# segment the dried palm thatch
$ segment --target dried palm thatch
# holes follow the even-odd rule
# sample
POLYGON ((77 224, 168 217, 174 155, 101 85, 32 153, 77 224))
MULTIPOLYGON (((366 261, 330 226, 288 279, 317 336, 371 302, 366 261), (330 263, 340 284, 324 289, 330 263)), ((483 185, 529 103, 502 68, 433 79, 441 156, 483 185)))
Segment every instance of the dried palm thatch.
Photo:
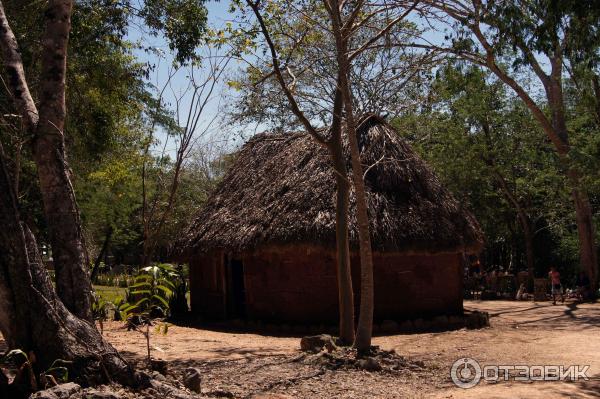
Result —
MULTIPOLYGON (((315 244, 335 248, 335 210, 336 184, 328 152, 306 134, 258 134, 242 147, 234 164, 176 246, 180 255, 219 249, 242 251, 265 245, 292 244, 315 244)), ((477 251, 482 245, 482 232, 474 217, 441 184, 430 168, 397 133, 394 129, 379 117, 370 116, 363 119, 358 130, 361 158, 365 172, 373 248, 382 252, 435 252, 477 251)), ((350 217, 350 237, 353 247, 357 245, 357 226, 355 216, 350 217)), ((351 190, 350 214, 354 215, 354 194, 351 190)), ((352 168, 348 154, 348 169, 352 168)))

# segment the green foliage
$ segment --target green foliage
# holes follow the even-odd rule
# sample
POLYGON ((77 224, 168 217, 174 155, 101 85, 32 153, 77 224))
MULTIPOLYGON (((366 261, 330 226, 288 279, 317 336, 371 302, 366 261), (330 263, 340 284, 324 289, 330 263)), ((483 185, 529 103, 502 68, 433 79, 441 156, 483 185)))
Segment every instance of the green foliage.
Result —
POLYGON ((152 34, 157 34, 163 32, 169 43, 169 48, 176 53, 176 60, 181 63, 196 58, 195 50, 205 37, 207 18, 207 12, 204 6, 205 0, 146 0, 140 14, 150 29, 152 34))
POLYGON ((577 267, 577 239, 569 188, 565 185, 560 162, 545 136, 522 103, 509 95, 504 85, 479 68, 456 65, 449 65, 439 70, 428 94, 429 101, 417 112, 410 112, 394 120, 394 124, 432 166, 448 188, 475 213, 486 235, 486 266, 511 266, 517 270, 526 268, 522 228, 519 222, 515 206, 507 196, 506 189, 515 198, 531 219, 536 247, 537 273, 543 275, 551 262, 573 270, 577 267), (507 184, 503 188, 502 179, 507 184))
POLYGON ((134 284, 128 287, 128 302, 120 306, 120 310, 129 317, 132 315, 141 316, 149 319, 168 316, 170 307, 169 302, 176 287, 176 281, 178 274, 175 268, 169 264, 158 264, 142 268, 139 275, 135 277, 134 284))

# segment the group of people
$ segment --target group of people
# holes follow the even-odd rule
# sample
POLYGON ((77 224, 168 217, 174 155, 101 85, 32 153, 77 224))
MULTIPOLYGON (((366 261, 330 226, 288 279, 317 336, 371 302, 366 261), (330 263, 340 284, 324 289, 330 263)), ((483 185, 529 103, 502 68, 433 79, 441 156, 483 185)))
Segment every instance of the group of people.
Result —
MULTIPOLYGON (((471 261, 465 269, 466 274, 492 290, 497 290, 499 278, 509 274, 501 269, 499 271, 493 270, 489 273, 484 270, 479 259, 476 258, 471 261)), ((548 273, 551 286, 552 303, 555 305, 558 299, 564 303, 566 293, 562 285, 560 272, 553 265, 548 273)), ((583 300, 591 299, 592 295, 590 280, 586 273, 582 271, 578 275, 575 284, 575 290, 570 292, 576 299, 583 300)), ((525 276, 520 276, 521 272, 518 279, 521 283, 516 295, 516 300, 529 298, 531 296, 527 292, 526 284, 523 282, 528 278, 525 276)))

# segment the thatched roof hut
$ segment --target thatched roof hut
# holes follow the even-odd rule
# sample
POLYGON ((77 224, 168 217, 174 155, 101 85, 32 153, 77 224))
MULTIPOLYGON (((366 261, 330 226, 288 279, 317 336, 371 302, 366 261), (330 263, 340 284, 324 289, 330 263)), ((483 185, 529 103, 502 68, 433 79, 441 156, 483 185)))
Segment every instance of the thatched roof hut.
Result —
MULTIPOLYGON (((325 319, 335 318, 337 300, 335 280, 335 222, 336 184, 328 152, 307 134, 259 134, 246 143, 239 152, 233 165, 178 244, 191 266, 192 306, 208 316, 239 316, 237 308, 244 308, 243 314, 257 318, 272 318, 288 320, 325 319), (296 305, 307 295, 327 296, 315 299, 317 305, 296 305)), ((414 310, 432 313, 462 311, 461 257, 465 253, 478 251, 482 244, 482 233, 473 215, 444 188, 431 169, 397 133, 392 127, 379 117, 369 116, 361 121, 358 131, 361 160, 365 167, 375 269, 376 295, 376 317, 402 317, 415 312, 407 311, 414 303, 414 310), (413 283, 419 279, 427 286, 425 292, 437 292, 438 298, 422 300, 423 285, 413 283), (413 301, 398 297, 400 289, 392 284, 402 284, 405 295, 418 295, 413 301)), ((350 221, 350 240, 355 248, 357 240, 356 222, 353 216, 350 221)), ((354 197, 352 191, 350 214, 354 214, 354 197)), ((357 269, 359 262, 356 257, 352 268, 357 269)))
MULTIPOLYGON (((258 247, 262 245, 312 243, 335 247, 335 223, 336 183, 328 152, 307 134, 267 134, 256 135, 241 149, 233 166, 191 225, 181 243, 187 252, 205 251, 217 248, 239 251, 258 247)), ((365 179, 367 190, 373 249, 377 251, 420 252, 476 251, 481 246, 482 233, 473 215, 444 188, 431 169, 397 133, 392 127, 379 118, 371 115, 361 123, 358 131, 362 163, 367 171, 365 179)), ((350 220, 351 241, 356 243, 357 234, 355 217, 350 220)), ((351 191, 351 216, 355 199, 351 191)))

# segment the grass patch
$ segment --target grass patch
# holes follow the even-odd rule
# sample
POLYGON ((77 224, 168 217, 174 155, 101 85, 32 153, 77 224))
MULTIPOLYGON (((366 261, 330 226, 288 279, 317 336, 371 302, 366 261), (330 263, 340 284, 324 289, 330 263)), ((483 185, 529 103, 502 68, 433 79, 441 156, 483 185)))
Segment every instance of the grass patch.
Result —
POLYGON ((96 293, 107 302, 114 302, 117 297, 125 298, 126 288, 111 286, 94 285, 93 287, 96 293))

